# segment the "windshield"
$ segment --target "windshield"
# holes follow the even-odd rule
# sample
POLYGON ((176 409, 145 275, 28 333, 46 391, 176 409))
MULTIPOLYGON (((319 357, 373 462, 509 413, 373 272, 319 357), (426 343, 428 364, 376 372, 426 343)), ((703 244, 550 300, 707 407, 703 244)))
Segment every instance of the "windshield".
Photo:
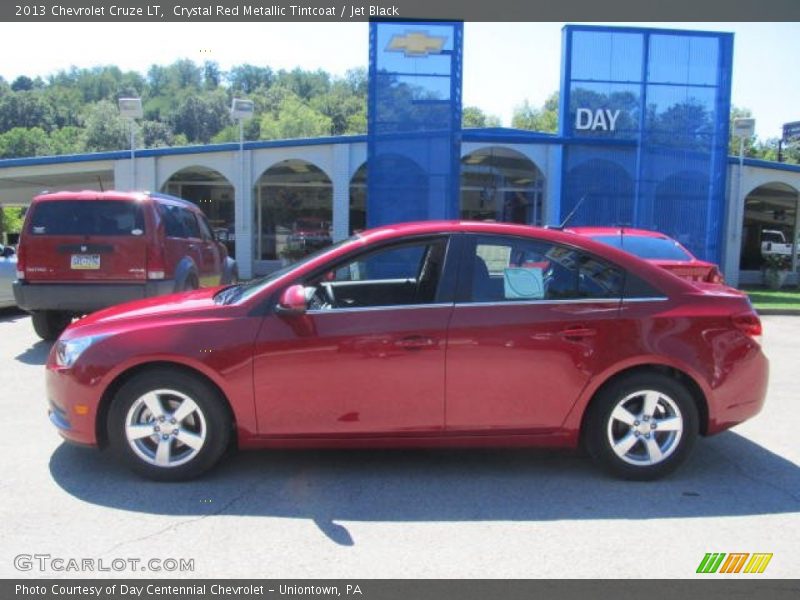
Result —
POLYGON ((676 241, 668 238, 624 235, 601 235, 590 237, 594 240, 621 249, 644 259, 659 260, 689 261, 693 259, 676 241))
POLYGON ((258 293, 267 285, 293 270, 298 269, 320 256, 339 248, 358 239, 358 236, 351 236, 332 245, 326 246, 310 254, 298 261, 284 267, 265 276, 254 279, 244 283, 225 288, 216 295, 215 299, 218 303, 229 304, 247 299, 258 293))

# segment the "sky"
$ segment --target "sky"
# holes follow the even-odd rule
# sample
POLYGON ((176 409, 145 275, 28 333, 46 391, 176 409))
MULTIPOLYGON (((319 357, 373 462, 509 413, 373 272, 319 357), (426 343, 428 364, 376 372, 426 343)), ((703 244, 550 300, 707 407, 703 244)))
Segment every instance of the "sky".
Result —
MULTIPOLYGON (((146 71, 151 64, 169 64, 180 58, 217 62, 223 70, 242 63, 265 64, 275 69, 319 68, 341 76, 349 68, 367 65, 368 23, 72 23, 16 23, 0 29, 0 73, 8 82, 20 75, 43 76, 74 66, 82 68, 114 63, 124 70, 146 71)), ((561 29, 564 23, 466 23, 464 35, 464 106, 476 106, 500 118, 503 125, 510 126, 513 109, 525 100, 539 107, 548 95, 559 88, 561 29)), ((735 33, 732 104, 751 109, 757 120, 756 133, 760 138, 779 137, 784 122, 800 121, 800 75, 794 66, 800 58, 800 23, 627 23, 623 25, 726 31, 735 33)))

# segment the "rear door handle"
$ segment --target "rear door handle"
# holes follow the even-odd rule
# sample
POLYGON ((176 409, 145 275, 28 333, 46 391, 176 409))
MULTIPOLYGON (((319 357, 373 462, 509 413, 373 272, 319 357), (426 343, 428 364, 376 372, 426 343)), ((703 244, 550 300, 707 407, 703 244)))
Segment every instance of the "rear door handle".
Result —
POLYGON ((594 329, 581 326, 567 327, 559 333, 564 338, 571 341, 576 341, 595 336, 598 332, 594 329))
POLYGON ((410 336, 395 341, 395 346, 409 350, 433 347, 436 341, 432 338, 424 336, 410 336))

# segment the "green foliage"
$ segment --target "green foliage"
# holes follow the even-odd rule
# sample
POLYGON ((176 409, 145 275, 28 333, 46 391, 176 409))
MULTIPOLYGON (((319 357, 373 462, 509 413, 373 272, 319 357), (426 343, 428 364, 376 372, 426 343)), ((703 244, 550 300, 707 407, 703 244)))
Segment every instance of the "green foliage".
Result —
MULTIPOLYGON (((512 117, 512 127, 543 132, 557 132, 559 112, 558 114, 559 97, 558 92, 554 92, 545 101, 542 107, 538 108, 534 107, 526 100, 519 106, 515 108, 512 117)), ((583 100, 590 103, 596 100, 588 98, 583 100)), ((581 106, 589 106, 589 104, 583 105, 581 106)))
POLYGON ((467 128, 475 128, 498 127, 500 126, 500 118, 494 115, 488 115, 480 108, 472 106, 463 107, 462 114, 462 127, 467 128))
POLYGON ((136 124, 137 147, 155 147, 239 141, 238 127, 228 115, 233 97, 249 97, 255 101, 255 117, 244 124, 244 138, 249 140, 359 133, 366 132, 367 75, 365 69, 352 69, 342 77, 334 77, 324 71, 288 70, 275 71, 267 65, 242 64, 224 73, 216 63, 210 61, 200 64, 184 59, 169 65, 152 65, 145 74, 122 70, 115 66, 67 69, 54 73, 45 79, 22 76, 10 83, 0 77, 0 150, 2 158, 129 149, 130 124, 118 116, 117 99, 124 96, 142 97, 144 118, 136 124))
POLYGON ((120 117, 117 106, 108 100, 103 100, 93 105, 90 105, 85 116, 85 149, 89 152, 120 150, 129 146, 129 127, 126 121, 120 117))
POLYGON ((17 233, 21 232, 24 218, 25 208, 10 206, 4 207, 0 206, 0 233, 17 233))
POLYGON ((296 94, 288 93, 281 100, 277 107, 276 114, 266 113, 260 120, 260 134, 262 139, 278 139, 316 137, 330 135, 333 124, 331 118, 306 104, 296 94))
POLYGON ((12 158, 22 156, 33 156, 48 155, 50 147, 48 137, 45 131, 38 127, 30 128, 16 127, 0 135, 0 158, 12 158))

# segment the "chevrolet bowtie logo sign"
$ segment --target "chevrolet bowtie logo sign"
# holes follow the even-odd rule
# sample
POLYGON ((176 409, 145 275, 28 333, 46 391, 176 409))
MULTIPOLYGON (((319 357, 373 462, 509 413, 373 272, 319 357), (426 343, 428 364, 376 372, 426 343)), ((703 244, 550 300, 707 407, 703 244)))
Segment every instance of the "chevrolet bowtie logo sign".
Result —
POLYGON ((431 54, 440 54, 447 39, 445 36, 433 36, 424 31, 408 31, 404 34, 397 34, 393 35, 388 44, 386 50, 392 52, 403 52, 405 56, 414 58, 425 57, 431 54))

